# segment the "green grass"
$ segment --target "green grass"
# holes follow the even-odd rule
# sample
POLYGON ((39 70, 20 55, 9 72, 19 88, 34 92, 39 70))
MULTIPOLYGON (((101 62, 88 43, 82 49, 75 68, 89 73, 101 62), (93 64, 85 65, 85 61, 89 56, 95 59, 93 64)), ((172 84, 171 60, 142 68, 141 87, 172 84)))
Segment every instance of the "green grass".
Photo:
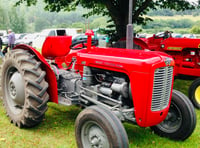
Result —
MULTIPOLYGON (((2 100, 0 100, 0 148, 27 148, 31 147, 46 148, 76 148, 76 144, 74 132, 74 124, 76 117, 81 110, 77 107, 74 106, 68 107, 63 106, 52 103, 48 104, 49 108, 46 114, 45 118, 42 123, 37 126, 33 128, 27 129, 20 129, 10 123, 8 118, 7 118, 2 104, 2 100)), ((197 125, 195 130, 191 137, 190 137, 184 142, 169 140, 170 139, 160 137, 156 135, 148 128, 142 128, 128 123, 124 123, 125 128, 129 138, 129 143, 130 148, 136 148, 134 147, 143 148, 170 148, 174 147, 183 148, 200 148, 200 126, 199 122, 200 118, 200 111, 196 110, 197 116, 197 125)), ((187 93, 188 86, 190 85, 191 81, 184 81, 176 80, 175 84, 175 88, 187 93)))

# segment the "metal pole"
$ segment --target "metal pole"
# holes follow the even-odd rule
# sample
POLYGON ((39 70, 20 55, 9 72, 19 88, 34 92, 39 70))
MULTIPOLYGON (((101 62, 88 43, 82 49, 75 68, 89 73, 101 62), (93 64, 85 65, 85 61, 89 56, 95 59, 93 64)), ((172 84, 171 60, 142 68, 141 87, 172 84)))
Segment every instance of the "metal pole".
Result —
POLYGON ((129 21, 127 26, 126 37, 126 48, 129 49, 133 49, 133 28, 132 19, 133 5, 133 0, 129 0, 129 20, 128 18, 129 21))

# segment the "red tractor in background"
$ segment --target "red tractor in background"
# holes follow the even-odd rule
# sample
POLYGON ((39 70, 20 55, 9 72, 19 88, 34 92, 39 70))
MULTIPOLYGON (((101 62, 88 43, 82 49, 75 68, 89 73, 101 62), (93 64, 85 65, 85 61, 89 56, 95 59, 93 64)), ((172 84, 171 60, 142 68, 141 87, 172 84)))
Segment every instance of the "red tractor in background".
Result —
MULTIPOLYGON (((146 38, 142 38, 142 39, 145 43, 142 43, 141 45, 142 47, 146 43, 146 48, 149 50, 155 51, 159 51, 164 52, 172 56, 175 61, 175 70, 174 72, 175 78, 181 79, 194 80, 190 87, 189 88, 189 97, 193 104, 196 108, 200 109, 200 39, 180 38, 176 38, 172 37, 172 32, 166 31, 156 34, 155 33, 152 37, 146 38)), ((140 43, 137 42, 136 44, 140 44, 140 43)))

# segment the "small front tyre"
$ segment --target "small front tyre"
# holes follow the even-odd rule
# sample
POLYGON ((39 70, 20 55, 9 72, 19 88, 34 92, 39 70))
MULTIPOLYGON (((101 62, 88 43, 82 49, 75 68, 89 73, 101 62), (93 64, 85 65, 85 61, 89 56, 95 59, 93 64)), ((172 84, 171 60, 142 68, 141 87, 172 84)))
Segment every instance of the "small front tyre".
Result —
POLYGON ((189 98, 192 102, 194 106, 198 109, 200 109, 200 78, 196 78, 198 79, 194 80, 192 84, 190 85, 188 95, 189 93, 189 98))
POLYGON ((101 108, 97 106, 93 106, 85 109, 79 114, 76 120, 75 125, 75 133, 76 137, 77 145, 80 148, 115 148, 113 147, 120 148, 128 148, 128 140, 126 132, 120 120, 110 111, 106 109, 101 108))
POLYGON ((167 116, 165 120, 159 124, 150 128, 157 134, 164 137, 167 137, 174 140, 184 140, 188 138, 193 132, 196 126, 196 114, 193 106, 189 99, 183 94, 180 92, 176 90, 173 90, 172 94, 172 98, 170 108, 167 116))

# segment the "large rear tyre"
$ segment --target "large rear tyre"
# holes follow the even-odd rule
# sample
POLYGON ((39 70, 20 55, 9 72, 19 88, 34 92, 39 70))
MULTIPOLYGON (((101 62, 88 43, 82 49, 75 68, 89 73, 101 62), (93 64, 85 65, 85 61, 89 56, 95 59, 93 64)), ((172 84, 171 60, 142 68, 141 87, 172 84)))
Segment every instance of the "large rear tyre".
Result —
POLYGON ((194 106, 198 109, 200 109, 200 78, 197 78, 197 79, 193 81, 193 82, 189 88, 189 93, 188 91, 189 97, 189 98, 192 102, 194 106))
POLYGON ((167 116, 165 120, 161 123, 150 128, 157 134, 161 136, 176 140, 184 140, 188 138, 193 132, 196 126, 196 114, 193 106, 189 99, 183 94, 180 92, 176 90, 173 90, 172 94, 172 98, 170 108, 167 116))
POLYGON ((21 49, 17 49, 11 51, 7 53, 5 57, 2 65, 1 82, 3 97, 3 103, 8 116, 9 116, 11 123, 12 123, 19 127, 32 127, 38 124, 43 120, 44 114, 47 109, 47 103, 49 96, 46 91, 48 87, 48 85, 44 78, 46 74, 41 68, 41 62, 37 61, 32 54, 27 51, 21 49))
POLYGON ((91 147, 100 148, 111 148, 115 147, 120 148, 128 148, 128 138, 125 130, 121 122, 111 111, 101 108, 97 106, 93 106, 83 110, 78 116, 75 123, 75 133, 76 137, 77 145, 80 148, 93 148, 91 147))

